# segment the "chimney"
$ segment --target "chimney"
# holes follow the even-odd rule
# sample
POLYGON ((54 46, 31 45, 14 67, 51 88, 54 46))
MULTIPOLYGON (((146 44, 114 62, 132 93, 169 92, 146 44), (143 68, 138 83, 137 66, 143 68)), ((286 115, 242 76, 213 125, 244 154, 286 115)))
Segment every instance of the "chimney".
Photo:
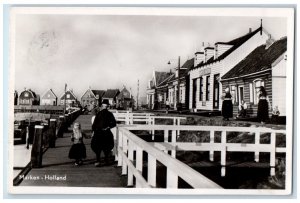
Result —
POLYGON ((249 28, 249 33, 253 32, 252 31, 252 28, 249 28))
POLYGON ((214 54, 214 48, 212 47, 207 47, 203 50, 205 50, 204 54, 206 55, 204 56, 205 58, 204 62, 207 62, 210 58, 214 56, 215 52, 214 54))
POLYGON ((269 33, 268 38, 266 42, 266 46, 265 49, 268 49, 275 41, 276 40, 272 39, 271 33, 270 35, 269 33))

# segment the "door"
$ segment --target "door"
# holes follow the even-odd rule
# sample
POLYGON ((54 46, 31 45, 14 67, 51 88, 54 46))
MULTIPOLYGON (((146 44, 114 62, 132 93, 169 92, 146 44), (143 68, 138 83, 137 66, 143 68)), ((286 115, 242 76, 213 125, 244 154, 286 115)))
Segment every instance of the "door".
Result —
POLYGON ((213 90, 213 108, 215 109, 219 109, 219 79, 220 75, 218 74, 216 74, 215 76, 214 74, 213 90))
POLYGON ((192 102, 192 108, 196 108, 196 99, 197 85, 197 79, 193 79, 193 87, 192 102))
POLYGON ((244 100, 244 86, 239 86, 238 91, 238 101, 240 105, 241 103, 241 101, 244 100))

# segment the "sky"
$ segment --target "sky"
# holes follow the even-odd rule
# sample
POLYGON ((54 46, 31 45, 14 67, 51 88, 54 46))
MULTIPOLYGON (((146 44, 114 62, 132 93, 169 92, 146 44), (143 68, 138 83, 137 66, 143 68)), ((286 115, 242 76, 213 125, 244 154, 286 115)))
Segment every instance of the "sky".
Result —
POLYGON ((72 89, 79 100, 88 88, 103 90, 125 87, 132 90, 133 95, 137 96, 138 81, 139 79, 139 95, 145 98, 147 85, 152 76, 153 70, 162 71, 169 71, 177 65, 177 57, 181 56, 181 63, 194 57, 194 53, 200 49, 203 42, 213 44, 221 41, 226 42, 248 33, 250 28, 255 29, 260 26, 260 19, 263 18, 263 26, 276 40, 286 35, 286 18, 248 17, 228 17, 174 16, 162 16, 94 15, 64 15, 18 14, 16 18, 15 55, 15 89, 20 93, 25 88, 29 88, 41 95, 51 88, 59 98, 63 93, 66 82, 68 89, 72 89), (167 65, 168 61, 171 61, 171 65, 167 65))

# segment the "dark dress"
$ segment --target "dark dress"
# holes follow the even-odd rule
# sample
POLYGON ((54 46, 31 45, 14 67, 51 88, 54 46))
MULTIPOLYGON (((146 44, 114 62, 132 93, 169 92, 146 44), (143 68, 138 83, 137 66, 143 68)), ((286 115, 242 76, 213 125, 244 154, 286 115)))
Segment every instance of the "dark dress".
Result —
POLYGON ((102 111, 98 112, 96 116, 92 126, 92 130, 94 131, 94 135, 91 141, 91 147, 93 151, 97 154, 101 153, 102 150, 107 152, 112 150, 114 146, 114 141, 112 132, 109 129, 105 130, 106 127, 112 128, 116 126, 116 121, 112 113, 107 110, 108 109, 103 109, 102 111))
POLYGON ((225 97, 222 104, 222 116, 227 119, 233 117, 233 107, 231 97, 232 99, 232 97, 230 93, 226 93, 225 97))
POLYGON ((69 152, 69 157, 70 159, 74 159, 78 160, 86 158, 86 149, 84 144, 82 141, 72 145, 69 152))
POLYGON ((266 98, 266 95, 264 94, 260 94, 259 97, 258 109, 257 114, 257 118, 259 122, 264 122, 268 120, 269 119, 269 115, 268 102, 266 98))

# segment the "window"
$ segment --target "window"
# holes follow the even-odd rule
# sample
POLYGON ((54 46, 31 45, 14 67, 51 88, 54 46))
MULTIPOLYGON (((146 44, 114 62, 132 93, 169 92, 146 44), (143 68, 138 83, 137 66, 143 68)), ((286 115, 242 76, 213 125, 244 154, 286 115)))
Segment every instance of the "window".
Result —
POLYGON ((67 94, 66 98, 69 99, 70 98, 70 94, 67 94))
POLYGON ((233 103, 236 103, 237 101, 237 95, 236 90, 236 86, 232 85, 230 88, 230 92, 233 99, 233 103))
POLYGON ((207 76, 206 79, 206 101, 209 101, 210 95, 210 76, 207 76))
POLYGON ((203 79, 204 78, 200 77, 200 93, 199 100, 202 101, 203 99, 203 79))
POLYGON ((253 103, 254 102, 253 97, 253 84, 251 83, 249 83, 249 87, 250 97, 250 102, 253 103))
POLYGON ((264 88, 265 85, 263 80, 262 79, 258 79, 254 81, 253 80, 254 86, 254 100, 255 98, 254 104, 258 104, 259 98, 259 94, 260 86, 263 86, 264 88))
POLYGON ((27 97, 29 96, 28 93, 25 93, 24 96, 27 97))

